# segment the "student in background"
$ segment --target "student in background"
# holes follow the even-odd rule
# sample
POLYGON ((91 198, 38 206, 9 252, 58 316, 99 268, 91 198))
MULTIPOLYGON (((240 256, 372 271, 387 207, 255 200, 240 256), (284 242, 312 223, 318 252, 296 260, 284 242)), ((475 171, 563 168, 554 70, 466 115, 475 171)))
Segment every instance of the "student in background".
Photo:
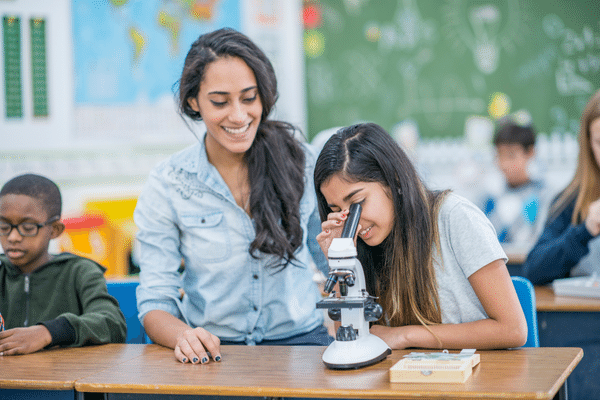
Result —
POLYGON ((504 184, 498 192, 485 194, 482 206, 483 211, 492 223, 503 247, 507 252, 526 254, 534 244, 542 228, 544 219, 543 215, 547 207, 544 181, 531 178, 528 168, 535 154, 536 132, 531 123, 530 115, 525 110, 504 117, 497 121, 493 141, 496 151, 496 158, 497 164, 504 178, 504 184))
POLYGON ((126 336, 126 323, 117 301, 107 291, 103 267, 88 259, 67 253, 52 256, 48 251, 49 241, 58 237, 65 230, 61 220, 61 196, 57 185, 45 177, 32 174, 24 174, 16 177, 7 182, 0 191, 0 241, 4 254, 0 254, 0 309, 4 318, 6 331, 0 333, 0 356, 26 354, 57 345, 74 347, 90 344, 113 343, 124 343, 126 336))
POLYGON ((600 274, 600 240, 598 236, 600 232, 600 90, 591 97, 582 114, 580 126, 578 163, 574 177, 567 187, 555 198, 550 207, 549 216, 542 234, 528 256, 524 268, 525 276, 535 284, 545 284, 555 279, 581 275, 600 274))
POLYGON ((221 29, 201 36, 191 45, 179 83, 179 105, 181 114, 195 121, 203 121, 207 129, 198 143, 170 157, 153 170, 138 200, 134 218, 139 229, 140 279, 137 295, 139 315, 147 333, 154 342, 174 349, 174 355, 180 362, 205 363, 210 359, 221 361, 220 344, 327 345, 332 340, 323 324, 323 313, 315 308, 321 294, 313 279, 311 260, 327 272, 327 264, 315 238, 321 227, 311 180, 315 157, 294 136, 294 129, 290 124, 268 119, 277 98, 277 82, 272 65, 263 52, 243 34, 231 29, 221 29), (182 275, 178 272, 183 258, 185 267, 182 275))
MULTIPOLYGON (((552 202, 545 227, 537 242, 527 257, 523 270, 524 276, 537 285, 549 283, 555 279, 594 274, 600 275, 600 89, 589 100, 581 116, 579 138, 579 152, 576 172, 571 182, 552 202)), ((550 345, 555 346, 567 346, 582 347, 585 356, 569 378, 568 390, 570 399, 587 399, 598 398, 600 391, 600 380, 591 378, 600 374, 600 323, 592 318, 586 326, 564 327, 565 333, 550 345), (572 332, 567 331, 573 328, 572 332)))
POLYGON ((371 327, 371 332, 384 340, 393 349, 416 348, 489 349, 523 346, 527 337, 526 321, 505 263, 506 257, 488 220, 476 206, 465 199, 448 191, 430 191, 422 183, 409 159, 392 138, 379 125, 368 123, 343 128, 331 137, 322 150, 315 165, 315 184, 323 228, 317 239, 326 255, 333 238, 340 236, 350 204, 362 203, 362 213, 359 221, 357 244, 358 257, 364 269, 368 293, 379 298, 384 311, 384 317, 371 327))

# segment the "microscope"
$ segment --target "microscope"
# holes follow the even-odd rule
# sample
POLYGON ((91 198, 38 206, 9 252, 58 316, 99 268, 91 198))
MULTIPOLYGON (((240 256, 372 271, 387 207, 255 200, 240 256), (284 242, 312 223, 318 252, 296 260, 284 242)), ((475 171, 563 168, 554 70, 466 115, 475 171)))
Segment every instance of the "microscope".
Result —
POLYGON ((324 289, 326 293, 331 293, 328 297, 316 303, 317 308, 328 309, 328 316, 334 321, 339 321, 341 325, 336 332, 336 339, 327 347, 322 357, 324 364, 331 369, 356 369, 376 363, 384 359, 391 354, 391 350, 383 340, 369 332, 369 322, 376 321, 382 316, 382 308, 367 292, 363 268, 358 259, 354 239, 362 209, 361 204, 352 204, 340 238, 334 238, 328 251, 329 273, 324 289), (339 284, 340 297, 336 297, 334 289, 335 283, 339 284))

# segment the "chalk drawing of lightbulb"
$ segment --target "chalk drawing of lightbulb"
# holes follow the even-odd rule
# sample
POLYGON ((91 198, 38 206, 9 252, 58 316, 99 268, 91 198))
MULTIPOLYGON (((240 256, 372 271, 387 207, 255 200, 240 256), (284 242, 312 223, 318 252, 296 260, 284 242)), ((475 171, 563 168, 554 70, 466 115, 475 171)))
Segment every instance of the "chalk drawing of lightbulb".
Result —
POLYGON ((444 6, 446 22, 444 26, 445 33, 450 40, 454 40, 454 47, 458 49, 466 49, 471 52, 476 66, 481 73, 488 75, 496 71, 499 65, 502 48, 511 51, 518 40, 518 36, 521 32, 522 27, 520 23, 521 13, 518 0, 510 0, 505 3, 505 7, 501 10, 497 4, 483 4, 476 6, 471 6, 463 0, 448 0, 444 6))
POLYGON ((472 9, 469 15, 469 19, 475 35, 473 53, 475 62, 480 71, 486 74, 490 74, 497 69, 499 58, 499 48, 496 41, 500 18, 500 12, 495 5, 486 5, 472 9))

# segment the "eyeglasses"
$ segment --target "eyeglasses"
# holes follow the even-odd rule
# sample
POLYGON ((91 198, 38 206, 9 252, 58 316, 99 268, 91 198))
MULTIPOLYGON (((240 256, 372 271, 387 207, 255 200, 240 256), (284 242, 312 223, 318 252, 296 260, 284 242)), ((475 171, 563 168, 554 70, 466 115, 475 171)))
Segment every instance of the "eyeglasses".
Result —
POLYGON ((60 219, 60 216, 55 216, 43 223, 24 222, 17 224, 11 224, 4 221, 0 221, 0 236, 9 236, 13 229, 16 228, 19 234, 24 237, 33 237, 37 235, 39 231, 39 229, 52 223, 60 219))

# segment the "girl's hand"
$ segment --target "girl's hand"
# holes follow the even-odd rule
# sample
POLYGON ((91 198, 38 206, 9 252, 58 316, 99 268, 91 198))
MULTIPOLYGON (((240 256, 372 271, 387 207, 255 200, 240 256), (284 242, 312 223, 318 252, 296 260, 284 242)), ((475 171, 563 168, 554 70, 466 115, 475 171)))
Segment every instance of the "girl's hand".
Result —
POLYGON ((325 256, 327 257, 329 248, 333 239, 341 236, 341 234, 344 224, 344 222, 347 218, 349 210, 344 210, 340 212, 333 212, 329 214, 326 221, 322 222, 322 232, 318 234, 316 238, 325 256))
POLYGON ((204 364, 209 361, 208 351, 216 362, 221 360, 220 351, 220 339, 203 328, 198 327, 194 329, 189 329, 182 332, 177 339, 177 343, 174 349, 175 356, 181 363, 189 362, 195 364, 199 363, 204 364))
MULTIPOLYGON (((322 231, 316 238, 325 256, 328 257, 328 250, 334 238, 340 238, 343 228, 348 216, 349 210, 347 209, 340 212, 333 212, 329 214, 327 220, 322 223, 322 231)), ((361 227, 360 223, 357 228, 354 240, 356 246, 357 233, 360 232, 361 227)))
POLYGON ((585 221, 585 226, 589 233, 594 237, 600 235, 600 199, 591 203, 588 209, 588 215, 585 221))

